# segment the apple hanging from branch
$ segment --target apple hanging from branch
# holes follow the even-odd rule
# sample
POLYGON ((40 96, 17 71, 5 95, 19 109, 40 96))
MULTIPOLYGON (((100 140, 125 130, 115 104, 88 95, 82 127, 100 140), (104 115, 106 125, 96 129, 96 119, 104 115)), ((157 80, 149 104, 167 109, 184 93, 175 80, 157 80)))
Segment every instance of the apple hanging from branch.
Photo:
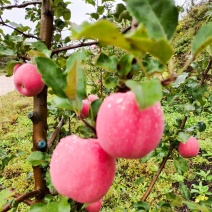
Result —
POLYGON ((15 86, 19 93, 20 93, 25 96, 35 96, 39 94, 43 89, 45 85, 43 81, 42 82, 42 77, 40 73, 38 71, 35 65, 27 63, 22 65, 15 70, 15 66, 14 69, 14 78, 13 78, 15 86))
POLYGON ((180 143, 178 147, 179 154, 183 157, 185 158, 189 158, 197 156, 198 152, 199 154, 199 149, 200 149, 198 140, 194 137, 190 137, 185 143, 181 142, 180 143))
POLYGON ((145 109, 141 110, 137 104, 135 96, 133 92, 130 91, 126 93, 116 93, 111 95, 107 97, 101 105, 98 112, 96 126, 97 136, 102 147, 107 153, 115 157, 126 158, 133 159, 140 158, 146 155, 156 148, 160 142, 163 133, 164 127, 164 116, 162 108, 159 102, 145 109))
POLYGON ((92 203, 85 208, 87 212, 99 212, 102 206, 102 199, 99 200, 99 201, 92 203))
POLYGON ((110 187, 113 181, 115 175, 116 167, 116 159, 105 152, 101 147, 98 139, 83 139, 75 135, 70 135, 60 140, 53 153, 50 164, 50 174, 52 182, 56 190, 61 194, 81 203, 91 203, 95 202, 99 200, 106 194, 110 187))

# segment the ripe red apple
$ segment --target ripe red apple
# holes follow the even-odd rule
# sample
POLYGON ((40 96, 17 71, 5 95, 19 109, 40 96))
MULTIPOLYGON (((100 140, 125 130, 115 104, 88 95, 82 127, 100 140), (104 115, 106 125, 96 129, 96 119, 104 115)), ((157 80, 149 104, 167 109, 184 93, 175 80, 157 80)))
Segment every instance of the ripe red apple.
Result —
POLYGON ((181 141, 178 147, 178 150, 180 155, 185 158, 189 158, 194 157, 199 153, 199 144, 198 140, 194 137, 190 137, 186 142, 187 143, 182 143, 181 141))
POLYGON ((78 202, 85 203, 91 203, 95 202, 99 200, 106 194, 110 187, 113 181, 115 175, 116 167, 116 159, 105 152, 101 147, 98 139, 83 139, 75 135, 70 135, 60 140, 53 153, 50 164, 50 174, 52 182, 55 188, 59 193, 72 199, 78 202))
POLYGON ((21 65, 22 64, 16 64, 13 69, 13 73, 14 75, 17 70, 21 65))
POLYGON ((162 108, 159 102, 150 107, 143 110, 140 110, 133 92, 130 91, 126 93, 116 93, 111 95, 106 98, 100 107, 97 116, 96 128, 97 134, 100 144, 105 151, 111 155, 115 157, 135 159, 140 158, 146 155, 156 148, 160 142, 163 133, 164 127, 164 116, 162 108))
POLYGON ((90 104, 94 101, 98 99, 98 96, 93 94, 90 94, 87 98, 87 99, 82 100, 82 108, 80 113, 80 117, 83 118, 87 118, 89 115, 90 104))
POLYGON ((87 212, 99 212, 102 206, 102 199, 96 202, 92 203, 85 208, 87 212))
POLYGON ((43 81, 42 82, 42 78, 35 65, 31 64, 23 64, 17 69, 16 70, 14 76, 14 83, 16 88, 19 92, 25 96, 35 96, 39 94, 43 89, 45 85, 43 81))

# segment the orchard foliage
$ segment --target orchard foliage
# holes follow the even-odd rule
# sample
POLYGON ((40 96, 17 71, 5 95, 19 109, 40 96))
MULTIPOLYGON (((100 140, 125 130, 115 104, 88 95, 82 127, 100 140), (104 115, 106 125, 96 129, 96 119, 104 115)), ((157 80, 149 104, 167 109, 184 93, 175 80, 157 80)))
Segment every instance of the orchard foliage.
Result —
MULTIPOLYGON (((77 148, 74 152, 67 151, 67 155, 72 154, 70 158, 66 156, 67 162, 60 158, 61 166, 52 165, 52 185, 49 169, 49 164, 53 152, 53 159, 57 161, 57 153, 53 151, 61 146, 59 139, 73 133, 80 136, 79 140, 95 140, 99 136, 97 131, 99 127, 98 123, 100 116, 105 119, 101 120, 102 142, 113 126, 114 133, 117 125, 124 123, 119 131, 133 129, 127 118, 138 111, 138 120, 141 115, 141 124, 130 132, 134 134, 128 138, 136 139, 137 128, 142 131, 148 127, 148 137, 158 133, 155 143, 148 151, 140 155, 140 164, 152 158, 161 162, 146 192, 137 194, 139 201, 129 206, 132 211, 172 211, 183 206, 195 211, 211 211, 211 201, 208 190, 200 194, 201 199, 199 203, 192 201, 190 191, 183 180, 179 185, 179 190, 174 193, 168 192, 166 196, 152 206, 147 199, 164 167, 171 157, 177 173, 182 177, 189 169, 188 161, 179 155, 178 148, 191 137, 196 137, 207 128, 206 123, 199 119, 192 127, 186 124, 191 116, 211 113, 212 95, 211 91, 212 37, 212 24, 209 19, 201 20, 201 24, 188 39, 181 33, 181 28, 186 28, 186 24, 178 23, 178 9, 172 0, 157 1, 153 0, 126 0, 118 4, 113 0, 102 0, 101 2, 93 0, 85 0, 87 4, 93 5, 95 12, 89 13, 90 21, 78 25, 72 22, 69 6, 71 2, 60 0, 52 1, 48 0, 27 2, 13 5, 9 0, 0 0, 0 25, 14 29, 10 36, 0 29, 0 58, 11 58, 7 65, 7 75, 11 76, 16 65, 28 62, 36 66, 46 85, 42 92, 33 97, 34 105, 33 111, 27 116, 32 120, 33 130, 33 151, 27 159, 33 167, 35 184, 35 189, 25 195, 22 195, 10 202, 11 197, 15 197, 14 193, 8 189, 0 191, 0 208, 5 212, 13 207, 15 212, 19 203, 25 201, 30 207, 29 211, 81 211, 86 210, 87 204, 83 205, 57 193, 57 189, 62 194, 77 193, 79 189, 63 192, 66 188, 65 179, 71 174, 73 186, 79 181, 82 185, 86 180, 84 171, 83 164, 89 161, 90 157, 86 158, 77 148), (105 100, 114 95, 124 96, 126 92, 131 93, 135 96, 137 109, 123 113, 116 110, 114 114, 110 114, 106 110, 102 112, 105 100), (25 18, 34 23, 35 28, 14 23, 4 19, 4 10, 15 8, 25 8, 25 18), (164 113, 169 112, 170 108, 178 111, 182 116, 174 118, 174 123, 169 123, 165 120, 165 126, 161 117, 155 119, 152 115, 148 115, 146 119, 142 119, 150 110, 161 103, 164 108, 164 113), (47 138, 47 112, 49 117, 54 116, 56 120, 60 120, 52 135, 47 138), (104 132, 104 120, 112 117, 117 123, 107 120, 107 133, 104 132), (85 100, 89 100, 86 110, 86 115, 82 115, 85 100), (74 160, 81 155, 81 162, 79 167, 74 160), (97 95, 94 101, 88 99, 91 94, 97 95), (79 173, 82 168, 82 177, 77 178, 76 169, 79 173), (176 43, 176 36, 181 36, 183 40, 176 43), (47 104, 47 87, 51 102, 47 104), (177 57, 183 55, 183 62, 179 62, 177 57), (161 123, 160 129, 157 133, 157 122, 161 123), (70 119, 74 120, 74 126, 70 125, 70 119), (69 31, 70 35, 64 35, 64 31, 69 31), (66 169, 66 163, 73 164, 66 169), (35 202, 31 201, 30 197, 35 197, 35 202), (183 43, 187 43, 185 47, 181 47, 183 43), (53 185, 56 181, 56 191, 53 185), (58 174, 62 180, 58 181, 58 174), (146 114, 139 115, 140 111, 146 114)), ((10 158, 4 155, 4 160, 1 164, 2 171, 14 157, 10 158)), ((99 201, 108 190, 104 190, 104 194, 94 198, 93 202, 99 201)), ((83 201, 76 198, 77 201, 91 204, 90 200, 83 201)), ((110 177, 110 182, 115 172, 114 168, 110 177)), ((123 132, 119 132, 113 136, 117 137, 123 132)), ((86 185, 80 192, 86 192, 86 185)), ((163 113, 160 108, 159 117, 163 113)), ((126 211, 123 207, 118 211, 126 211)), ((198 189, 204 186, 200 183, 198 189)), ((95 165, 90 161, 91 167, 95 165)), ((97 174, 96 179, 101 180, 97 174)), ((198 190, 193 189, 193 194, 198 190)), ((66 153, 66 149, 60 151, 66 153)), ((100 182, 99 187, 104 183, 100 182)), ((94 172, 98 170, 94 167, 94 172)))

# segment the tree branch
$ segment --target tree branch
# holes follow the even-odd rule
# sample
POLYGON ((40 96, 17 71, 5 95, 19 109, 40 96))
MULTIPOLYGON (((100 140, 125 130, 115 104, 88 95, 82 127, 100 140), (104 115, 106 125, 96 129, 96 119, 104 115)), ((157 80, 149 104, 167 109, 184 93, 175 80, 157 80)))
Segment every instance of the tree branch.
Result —
POLYGON ((40 40, 40 38, 35 36, 31 34, 27 34, 16 28, 5 23, 1 17, 0 18, 1 22, 0 23, 2 25, 12 29, 23 35, 24 37, 29 38, 33 38, 39 40, 40 40))
MULTIPOLYGON (((40 193, 40 191, 39 190, 36 190, 32 191, 23 195, 22 195, 15 199, 15 204, 16 204, 20 203, 29 198, 31 198, 39 195, 40 193)), ((2 212, 5 212, 9 210, 14 206, 9 203, 2 208, 2 212)))
MULTIPOLYGON (((95 45, 99 44, 99 42, 97 41, 93 41, 89 42, 85 42, 87 43, 81 42, 77 44, 67 46, 59 48, 52 50, 52 57, 55 53, 56 54, 60 52, 69 50, 74 49, 81 47, 95 45)), ((123 32, 120 33, 124 34, 130 30, 131 28, 131 26, 128 27, 121 31, 123 32)))
POLYGON ((35 5, 43 3, 40 1, 33 1, 31 2, 25 2, 21 4, 17 5, 19 4, 11 5, 1 6, 0 9, 7 9, 20 8, 24 8, 30 5, 35 5))
POLYGON ((60 131, 61 128, 64 124, 64 118, 62 117, 60 121, 52 134, 47 144, 47 149, 49 150, 51 147, 56 138, 56 137, 60 131))

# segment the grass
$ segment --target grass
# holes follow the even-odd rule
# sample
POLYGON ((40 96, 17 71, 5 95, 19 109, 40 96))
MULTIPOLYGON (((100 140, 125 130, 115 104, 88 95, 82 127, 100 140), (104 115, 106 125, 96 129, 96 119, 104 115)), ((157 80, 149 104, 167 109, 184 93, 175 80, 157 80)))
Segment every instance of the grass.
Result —
MULTIPOLYGON (((9 188, 15 188, 17 192, 22 193, 33 189, 33 184, 32 169, 25 159, 30 154, 32 145, 32 126, 31 122, 27 117, 28 112, 32 110, 32 98, 24 97, 15 91, 0 97, 0 115, 1 119, 0 124, 0 132, 1 136, 0 149, 8 155, 14 154, 16 157, 11 160, 5 168, 0 176, 0 183, 9 188)), ((158 168, 161 158, 153 157, 144 163, 138 160, 132 160, 118 159, 116 176, 113 184, 104 198, 104 204, 101 211, 109 212, 112 211, 123 211, 124 208, 127 211, 137 211, 133 205, 139 201, 147 188, 158 168)), ((192 115, 188 121, 187 126, 202 120, 207 124, 207 130, 199 134, 201 150, 200 154, 196 157, 191 159, 187 159, 189 166, 189 171, 182 175, 178 174, 174 168, 173 157, 168 161, 163 171, 154 187, 152 192, 147 200, 150 205, 153 210, 159 201, 166 199, 166 195, 170 193, 179 194, 179 182, 185 182, 188 187, 191 188, 193 184, 198 185, 201 178, 198 174, 201 170, 206 172, 212 168, 210 163, 212 155, 212 149, 211 136, 212 132, 211 123, 211 117, 206 117, 204 114, 200 117, 196 117, 192 115)), ((181 115, 176 112, 166 114, 166 121, 173 124, 177 116, 181 117, 181 115)), ((19 211, 23 212, 28 210, 24 205, 20 205, 19 211)), ((207 182, 209 187, 210 192, 212 189, 212 182, 207 182)), ((193 195, 191 200, 195 201, 198 196, 193 195)), ((175 149, 173 156, 178 154, 175 149)))

